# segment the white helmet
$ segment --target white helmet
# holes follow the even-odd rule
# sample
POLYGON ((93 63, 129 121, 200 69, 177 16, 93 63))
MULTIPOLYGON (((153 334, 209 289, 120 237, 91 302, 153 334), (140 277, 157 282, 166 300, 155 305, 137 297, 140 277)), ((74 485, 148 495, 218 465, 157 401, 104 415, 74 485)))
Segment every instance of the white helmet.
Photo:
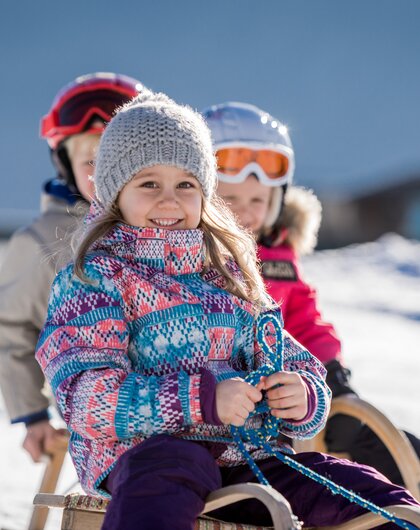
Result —
POLYGON ((236 102, 228 102, 215 105, 201 111, 211 131, 213 144, 215 152, 228 147, 248 147, 255 150, 263 149, 276 151, 286 158, 286 170, 274 178, 266 173, 259 163, 254 161, 249 163, 234 176, 219 171, 218 176, 219 180, 227 182, 243 182, 250 174, 254 174, 264 184, 274 188, 270 209, 265 223, 265 227, 271 227, 278 218, 282 204, 285 187, 292 182, 295 168, 294 151, 286 126, 268 113, 251 104, 236 102))

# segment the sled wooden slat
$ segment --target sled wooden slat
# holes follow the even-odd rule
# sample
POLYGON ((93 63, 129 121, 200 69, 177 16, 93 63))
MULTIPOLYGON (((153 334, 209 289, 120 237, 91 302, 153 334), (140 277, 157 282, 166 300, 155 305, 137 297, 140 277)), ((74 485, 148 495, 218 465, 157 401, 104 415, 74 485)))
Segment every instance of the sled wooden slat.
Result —
MULTIPOLYGON (((393 424, 384 414, 371 404, 353 395, 345 395, 332 399, 331 408, 329 418, 337 414, 344 414, 358 419, 371 428, 377 435, 390 452, 398 467, 406 487, 415 498, 420 502, 420 462, 414 450, 405 433, 396 428, 393 424)), ((294 442, 294 447, 297 452, 314 451, 328 453, 325 441, 325 429, 311 440, 303 440, 294 442)), ((332 454, 335 456, 343 456, 332 454)))
MULTIPOLYGON (((216 490, 208 498, 203 514, 210 511, 247 498, 257 498, 263 502, 271 513, 274 527, 260 527, 222 522, 202 515, 196 522, 195 530, 289 530, 298 528, 290 510, 290 504, 279 494, 270 488, 256 484, 242 484, 216 490)), ((60 508, 64 509, 61 530, 100 530, 108 502, 100 499, 83 495, 75 494, 65 496, 46 494, 37 494, 34 500, 35 505, 54 508, 60 508)), ((336 526, 322 527, 322 530, 368 530, 386 522, 379 514, 367 513, 345 523, 336 526)), ((416 506, 396 505, 387 507, 388 511, 420 528, 420 509, 416 506)), ((316 528, 302 527, 311 530, 317 530, 316 528)))
MULTIPOLYGON (((348 522, 339 525, 333 526, 322 527, 322 530, 367 530, 372 528, 376 528, 379 524, 384 524, 385 522, 384 518, 376 514, 371 513, 367 513, 356 518, 348 522)), ((385 508, 398 517, 415 525, 420 529, 420 509, 414 506, 400 505, 394 505, 385 508)))

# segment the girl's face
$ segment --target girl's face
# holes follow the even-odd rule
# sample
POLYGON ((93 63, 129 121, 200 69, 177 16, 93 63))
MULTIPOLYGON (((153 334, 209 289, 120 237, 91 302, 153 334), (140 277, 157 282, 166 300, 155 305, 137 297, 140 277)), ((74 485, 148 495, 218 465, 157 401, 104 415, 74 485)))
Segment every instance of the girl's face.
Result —
POLYGON ((118 197, 117 204, 126 223, 138 227, 147 227, 171 229, 194 229, 198 227, 201 218, 202 200, 201 187, 196 178, 186 171, 176 167, 161 165, 156 165, 145 169, 137 173, 130 182, 125 185, 118 197))
POLYGON ((244 227, 250 230, 257 236, 261 230, 268 213, 272 192, 272 188, 264 185, 253 175, 249 175, 243 183, 227 183, 219 181, 217 191, 218 194, 237 217, 240 224, 244 227))

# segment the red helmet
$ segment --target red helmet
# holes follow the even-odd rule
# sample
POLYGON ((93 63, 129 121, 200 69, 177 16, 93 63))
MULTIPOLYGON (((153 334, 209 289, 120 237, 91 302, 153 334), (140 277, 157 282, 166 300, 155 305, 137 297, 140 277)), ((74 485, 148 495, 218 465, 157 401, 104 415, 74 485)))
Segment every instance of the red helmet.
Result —
POLYGON ((48 114, 42 118, 40 128, 41 137, 46 138, 50 147, 54 150, 65 139, 72 135, 85 132, 96 133, 102 133, 106 122, 110 121, 116 109, 138 94, 143 89, 143 85, 137 80, 127 76, 113 73, 94 73, 78 77, 75 81, 65 86, 57 95, 48 114), (98 125, 98 119, 104 122, 103 126, 98 125))

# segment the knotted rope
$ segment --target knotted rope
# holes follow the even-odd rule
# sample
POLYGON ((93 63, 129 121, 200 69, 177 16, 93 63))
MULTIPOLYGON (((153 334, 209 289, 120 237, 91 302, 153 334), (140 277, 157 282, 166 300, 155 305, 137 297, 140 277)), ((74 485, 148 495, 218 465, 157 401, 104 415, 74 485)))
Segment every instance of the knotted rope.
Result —
MULTIPOLYGON (((311 479, 323 485, 333 493, 341 495, 350 501, 357 504, 367 510, 379 515, 401 527, 410 530, 415 530, 417 527, 405 521, 352 491, 345 488, 305 466, 297 462, 268 443, 270 437, 278 435, 278 430, 281 420, 271 415, 267 403, 261 402, 256 407, 252 415, 264 413, 268 413, 261 427, 255 428, 231 426, 232 437, 238 446, 248 464, 261 484, 270 486, 268 481, 246 448, 245 441, 262 449, 268 454, 275 457, 285 464, 311 479)), ((277 317, 272 313, 266 313, 259 317, 257 329, 257 340, 263 352, 268 359, 268 363, 249 374, 244 380, 251 384, 256 386, 260 378, 283 370, 283 357, 284 348, 282 327, 277 317), (275 351, 267 344, 265 333, 265 328, 269 323, 274 327, 276 335, 276 346, 275 351)))

